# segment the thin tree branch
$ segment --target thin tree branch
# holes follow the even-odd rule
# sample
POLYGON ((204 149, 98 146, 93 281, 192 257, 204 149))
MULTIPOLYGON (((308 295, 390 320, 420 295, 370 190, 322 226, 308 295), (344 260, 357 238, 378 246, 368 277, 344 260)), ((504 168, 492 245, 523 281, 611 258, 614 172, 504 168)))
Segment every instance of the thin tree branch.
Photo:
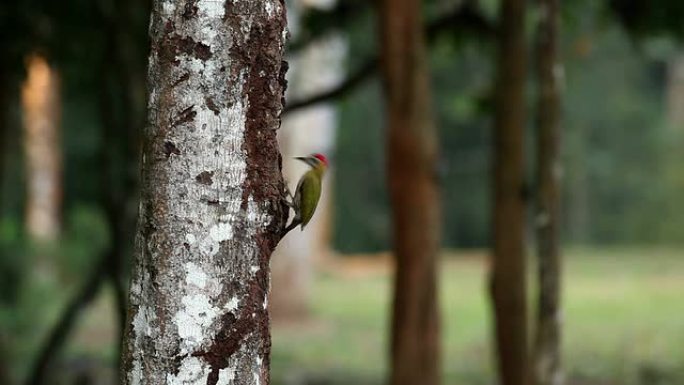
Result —
MULTIPOLYGON (((472 33, 487 39, 492 38, 496 32, 496 27, 476 10, 472 4, 468 3, 436 19, 426 27, 426 38, 430 44, 441 34, 450 30, 456 35, 472 33)), ((287 104, 284 110, 285 114, 321 103, 327 102, 344 96, 352 92, 358 87, 374 76, 378 69, 379 57, 372 57, 344 81, 332 88, 311 96, 287 104)))
POLYGON ((63 345, 72 329, 79 314, 95 297, 104 281, 109 263, 110 258, 112 258, 111 251, 107 251, 102 257, 86 282, 78 293, 67 305, 50 333, 30 371, 30 373, 24 385, 43 385, 47 369, 53 358, 63 345))
POLYGON ((313 42, 321 38, 334 32, 347 29, 353 20, 373 5, 373 1, 359 0, 345 0, 341 1, 337 1, 334 7, 328 10, 309 8, 304 12, 301 23, 303 27, 301 33, 294 39, 288 42, 287 49, 288 54, 296 54, 313 42))
POLYGON ((376 56, 367 62, 351 75, 343 82, 337 86, 331 89, 305 99, 287 104, 284 111, 284 115, 297 110, 305 108, 315 104, 321 103, 339 98, 356 89, 356 87, 362 84, 373 76, 377 70, 379 60, 376 56))

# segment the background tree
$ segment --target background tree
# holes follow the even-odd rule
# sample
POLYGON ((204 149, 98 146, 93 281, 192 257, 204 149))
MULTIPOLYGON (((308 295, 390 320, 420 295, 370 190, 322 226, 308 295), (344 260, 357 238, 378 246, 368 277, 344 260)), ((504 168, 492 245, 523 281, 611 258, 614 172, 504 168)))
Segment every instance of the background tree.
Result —
POLYGON ((436 266, 441 234, 437 165, 438 140, 432 112, 429 77, 420 0, 380 1, 381 65, 386 99, 387 139, 387 178, 393 218, 392 232, 396 269, 394 278, 391 341, 391 368, 390 381, 391 385, 414 384, 437 385, 440 381, 439 311, 437 299, 436 266))
POLYGON ((212 1, 160 1, 154 1, 151 28, 149 127, 145 133, 141 199, 135 266, 131 286, 130 307, 124 357, 125 384, 165 384, 169 382, 215 384, 230 382, 236 384, 269 383, 270 336, 267 300, 269 281, 269 260, 286 218, 279 153, 276 138, 284 88, 284 67, 282 60, 286 22, 284 4, 277 0, 258 2, 225 2, 225 8, 212 1))
MULTIPOLYGON (((61 111, 60 82, 58 73, 43 56, 34 53, 27 58, 27 78, 22 87, 22 101, 27 177, 26 220, 27 232, 32 239, 40 243, 53 242, 59 237, 61 224, 62 182, 62 149, 60 136, 61 111)), ((43 258, 38 265, 43 270, 41 274, 45 275, 47 271, 54 269, 54 261, 48 261, 43 258)))
POLYGON ((496 350, 498 361, 500 382, 504 385, 526 385, 528 378, 527 318, 525 238, 524 163, 523 135, 525 126, 525 78, 526 73, 525 0, 502 0, 500 18, 498 69, 495 120, 494 124, 493 237, 493 257, 490 273, 490 287, 494 313, 496 350))
POLYGON ((536 385, 559 385, 563 383, 561 368, 561 266, 559 241, 560 191, 561 164, 559 148, 560 136, 560 88, 562 80, 562 65, 559 60, 558 36, 560 17, 559 0, 538 0, 540 18, 537 29, 536 61, 535 65, 537 88, 536 180, 536 205, 535 224, 537 232, 538 273, 537 320, 534 339, 533 380, 536 385))

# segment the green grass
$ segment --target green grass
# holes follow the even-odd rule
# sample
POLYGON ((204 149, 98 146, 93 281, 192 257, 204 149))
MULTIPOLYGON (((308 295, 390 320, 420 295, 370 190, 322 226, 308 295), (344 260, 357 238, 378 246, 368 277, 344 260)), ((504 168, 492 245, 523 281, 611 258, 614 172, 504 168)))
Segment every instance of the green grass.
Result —
MULTIPOLYGON (((672 250, 634 249, 607 250, 575 249, 566 253, 563 323, 565 327, 563 351, 567 376, 572 384, 684 384, 684 253, 672 250)), ((322 384, 382 384, 387 370, 386 360, 390 278, 388 273, 371 273, 352 276, 334 273, 321 274, 313 284, 313 319, 304 325, 274 328, 272 367, 275 384, 293 383, 302 378, 311 378, 322 384)), ((489 337, 490 320, 486 291, 485 258, 459 256, 457 252, 444 257, 440 276, 443 342, 444 384, 493 384, 495 380, 489 337)))

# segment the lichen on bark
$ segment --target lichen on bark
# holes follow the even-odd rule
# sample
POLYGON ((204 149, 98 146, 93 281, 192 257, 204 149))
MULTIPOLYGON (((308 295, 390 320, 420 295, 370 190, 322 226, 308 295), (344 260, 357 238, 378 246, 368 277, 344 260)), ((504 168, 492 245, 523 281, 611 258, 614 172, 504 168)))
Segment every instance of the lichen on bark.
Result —
POLYGON ((251 1, 247 0, 155 0, 150 28, 152 44, 148 77, 149 88, 148 125, 144 133, 141 200, 124 356, 123 377, 126 384, 268 384, 270 342, 267 297, 269 281, 269 259, 288 214, 282 202, 283 182, 276 133, 280 123, 284 87, 282 54, 285 34, 285 7, 282 0, 251 1))

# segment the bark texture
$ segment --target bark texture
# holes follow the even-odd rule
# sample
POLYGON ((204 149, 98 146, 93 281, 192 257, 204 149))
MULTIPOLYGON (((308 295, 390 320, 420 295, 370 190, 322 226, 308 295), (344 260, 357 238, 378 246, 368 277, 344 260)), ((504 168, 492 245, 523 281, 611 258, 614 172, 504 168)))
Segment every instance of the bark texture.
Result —
POLYGON ((150 32, 152 45, 148 78, 150 87, 148 125, 144 134, 142 180, 136 258, 131 285, 130 304, 123 358, 123 376, 125 384, 181 384, 185 385, 268 384, 270 341, 268 310, 269 260, 287 216, 282 199, 284 185, 280 171, 281 161, 276 139, 282 109, 285 66, 282 61, 285 32, 285 8, 282 0, 156 0, 153 4, 150 32))
POLYGON ((523 136, 525 124, 525 99, 526 49, 524 29, 525 0, 503 0, 501 6, 499 38, 499 49, 496 111, 494 133, 494 179, 493 232, 494 252, 490 275, 490 287, 494 311, 496 347, 501 385, 526 385, 528 369, 526 282, 526 263, 524 245, 524 234, 525 222, 523 136))
POLYGON ((379 14, 382 40, 381 63, 386 96, 386 114, 388 121, 388 180, 393 218, 393 249, 396 259, 391 340, 391 374, 390 381, 391 385, 438 384, 440 380, 439 323, 436 287, 436 260, 439 248, 440 234, 439 195, 436 175, 437 137, 432 115, 426 52, 421 15, 421 5, 419 0, 382 0, 379 14))
POLYGON ((561 339, 561 263, 559 247, 560 201, 560 180, 561 168, 559 156, 560 130, 560 91, 562 68, 558 58, 559 0, 538 0, 540 19, 537 32, 536 67, 538 86, 537 117, 537 134, 536 219, 538 263, 538 286, 537 323, 534 348, 533 379, 535 385, 561 385, 563 382, 560 345, 561 339))
POLYGON ((60 124, 61 116, 59 76, 42 56, 32 54, 27 61, 27 78, 22 88, 22 101, 24 132, 24 143, 26 155, 26 226, 28 234, 35 240, 43 242, 56 240, 60 231, 62 191, 62 160, 60 134, 60 124))

